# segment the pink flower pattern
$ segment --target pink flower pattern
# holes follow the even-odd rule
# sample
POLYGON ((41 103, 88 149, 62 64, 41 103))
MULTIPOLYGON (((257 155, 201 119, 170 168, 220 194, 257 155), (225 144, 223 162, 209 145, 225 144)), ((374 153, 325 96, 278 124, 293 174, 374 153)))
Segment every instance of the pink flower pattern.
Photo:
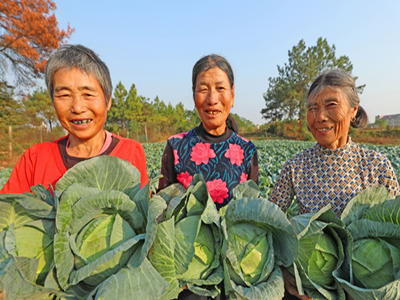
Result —
POLYGON ((169 140, 173 138, 177 138, 181 139, 189 132, 183 132, 185 133, 180 133, 172 136, 167 139, 169 140))
POLYGON ((177 150, 173 150, 174 158, 174 165, 177 165, 179 162, 179 158, 178 151, 177 150))
POLYGON ((215 153, 213 149, 210 149, 210 144, 208 143, 201 143, 201 142, 196 144, 196 145, 192 147, 191 160, 192 161, 194 161, 196 165, 200 165, 201 163, 208 164, 210 158, 214 158, 216 157, 215 153))
POLYGON ((183 185, 184 185, 185 188, 189 188, 188 187, 191 182, 193 178, 194 177, 190 176, 188 172, 184 172, 182 173, 177 175, 177 180, 183 185))
POLYGON ((239 135, 236 135, 239 137, 244 140, 244 141, 248 143, 249 141, 249 140, 239 135))
POLYGON ((239 167, 242 163, 244 158, 244 151, 240 146, 240 145, 233 144, 229 144, 229 149, 226 151, 225 156, 226 158, 230 158, 230 161, 232 165, 237 164, 239 167))
POLYGON ((228 193, 228 189, 226 185, 226 182, 224 182, 220 179, 214 179, 213 181, 209 181, 206 183, 210 195, 214 202, 221 203, 223 203, 225 198, 229 197, 228 193))
POLYGON ((241 172, 240 183, 247 181, 248 177, 248 174, 242 173, 241 172))

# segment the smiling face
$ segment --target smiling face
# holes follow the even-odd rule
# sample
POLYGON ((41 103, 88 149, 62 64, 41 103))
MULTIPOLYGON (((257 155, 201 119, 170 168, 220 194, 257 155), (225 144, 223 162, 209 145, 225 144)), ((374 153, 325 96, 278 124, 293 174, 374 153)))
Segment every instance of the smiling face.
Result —
POLYGON ((106 121, 107 113, 111 106, 111 98, 107 106, 103 91, 97 80, 93 75, 89 75, 75 68, 70 70, 60 70, 55 73, 53 79, 53 84, 54 88, 53 93, 54 98, 53 103, 59 120, 63 127, 71 134, 70 139, 71 144, 78 144, 84 142, 90 142, 94 144, 100 143, 104 144, 104 132, 103 127, 106 121))
POLYGON ((203 124, 204 128, 210 133, 216 135, 220 135, 224 133, 226 129, 226 120, 234 103, 234 98, 235 94, 233 85, 231 88, 227 74, 217 67, 215 67, 202 72, 197 76, 194 94, 195 105, 203 124))
POLYGON ((338 90, 328 87, 324 89, 314 98, 313 94, 311 94, 308 101, 307 122, 314 137, 321 146, 334 150, 344 146, 347 142, 347 140, 351 119, 356 117, 358 106, 350 108, 348 103, 339 89, 338 90))

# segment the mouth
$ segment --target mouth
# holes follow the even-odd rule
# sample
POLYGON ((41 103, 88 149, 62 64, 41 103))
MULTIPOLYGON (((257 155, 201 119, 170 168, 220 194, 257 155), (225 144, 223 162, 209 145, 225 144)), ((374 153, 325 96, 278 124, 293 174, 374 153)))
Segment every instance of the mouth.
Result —
POLYGON ((205 112, 209 115, 216 115, 220 113, 220 111, 218 110, 205 110, 205 112))
POLYGON ((85 125, 90 123, 91 121, 92 123, 92 119, 86 119, 82 120, 74 120, 70 121, 74 124, 79 125, 85 125))
POLYGON ((316 128, 316 132, 317 131, 322 133, 327 132, 333 129, 333 125, 332 127, 320 128, 316 128))

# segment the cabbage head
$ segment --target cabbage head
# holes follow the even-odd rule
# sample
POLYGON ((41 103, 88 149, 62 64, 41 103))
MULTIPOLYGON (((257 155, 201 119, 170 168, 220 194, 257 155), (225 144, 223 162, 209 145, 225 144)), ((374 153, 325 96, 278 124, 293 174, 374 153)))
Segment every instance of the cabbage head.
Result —
POLYGON ((0 195, 0 290, 4 291, 4 299, 26 299, 23 297, 29 297, 29 299, 42 299, 51 295, 63 295, 58 288, 53 289, 47 284, 46 279, 52 275, 53 265, 53 240, 55 232, 55 223, 57 200, 45 187, 41 185, 31 187, 32 193, 16 194, 4 194, 0 195))
POLYGON ((385 188, 371 187, 364 190, 350 201, 347 208, 343 213, 342 218, 346 224, 348 224, 347 228, 353 237, 354 243, 350 271, 333 273, 337 279, 348 293, 355 299, 371 299, 400 300, 400 197, 394 199, 385 188))
POLYGON ((331 300, 340 299, 345 299, 344 293, 341 287, 334 278, 332 273, 343 265, 349 270, 350 264, 352 241, 350 234, 344 227, 344 223, 330 209, 330 204, 316 213, 312 213, 295 216, 290 221, 294 228, 299 240, 299 256, 288 270, 295 276, 298 289, 300 294, 307 293, 312 299, 327 299, 331 300))
POLYGON ((275 300, 282 299, 284 292, 284 284, 282 274, 279 265, 290 266, 298 254, 298 241, 296 235, 285 214, 274 204, 266 199, 244 197, 248 195, 255 196, 259 193, 253 189, 243 190, 243 185, 248 187, 252 183, 246 183, 239 186, 233 194, 236 196, 228 205, 220 209, 223 238, 222 257, 223 255, 225 293, 234 299, 268 299, 275 300), (244 192, 237 193, 238 189, 244 192))
POLYGON ((145 262, 147 253, 150 248, 155 236, 157 225, 157 218, 166 207, 165 201, 158 197, 151 198, 150 183, 140 189, 140 172, 129 163, 118 158, 109 156, 101 156, 79 163, 65 173, 56 186, 56 190, 60 195, 59 207, 56 221, 57 232, 54 239, 54 257, 57 274, 57 281, 63 290, 73 294, 80 299, 98 299, 105 298, 131 299, 135 295, 142 299, 155 299, 164 293, 169 284, 153 269, 149 268, 149 264, 145 262), (157 285, 148 292, 144 287, 150 285, 157 277, 157 285), (129 289, 119 289, 120 285, 132 287, 129 289), (146 264, 147 268, 141 267, 142 263, 146 264), (112 298, 108 293, 113 293, 112 298))
MULTIPOLYGON (((194 293, 202 296, 216 297, 219 292, 217 286, 223 279, 223 273, 221 263, 221 248, 220 217, 215 205, 208 192, 206 183, 200 174, 196 174, 186 191, 181 195, 168 199, 168 206, 158 225, 156 236, 152 247, 149 252, 148 259, 158 272, 170 283, 170 287, 161 299, 176 299, 185 286, 194 293)), ((168 193, 163 190, 160 194, 168 198, 168 193)), ((169 186, 166 190, 176 190, 176 186, 169 186)))

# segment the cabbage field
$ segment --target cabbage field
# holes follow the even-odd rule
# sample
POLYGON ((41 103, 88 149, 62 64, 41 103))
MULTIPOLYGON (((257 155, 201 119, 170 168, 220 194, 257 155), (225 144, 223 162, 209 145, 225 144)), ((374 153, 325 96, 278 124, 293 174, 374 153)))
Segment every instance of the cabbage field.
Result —
MULTIPOLYGON (((267 196, 272 192, 272 188, 278 177, 281 169, 283 165, 289 158, 307 148, 313 146, 315 142, 294 141, 284 140, 271 140, 263 141, 257 140, 252 142, 256 145, 258 151, 260 174, 260 187, 262 196, 267 196)), ((147 168, 149 179, 153 178, 160 174, 161 166, 161 159, 166 143, 151 143, 143 145, 146 154, 147 168)), ((400 146, 361 145, 362 147, 375 150, 387 156, 391 162, 398 179, 400 178, 400 146)), ((4 185, 10 175, 11 171, 10 169, 0 170, 0 188, 4 185)))
MULTIPOLYGON (((267 196, 272 192, 272 188, 278 177, 281 169, 286 161, 293 156, 301 151, 314 145, 315 142, 294 141, 284 140, 271 140, 263 141, 257 140, 252 142, 256 145, 258 150, 260 177, 260 187, 262 196, 267 196)), ((166 143, 153 143, 151 144, 145 144, 144 149, 146 154, 148 177, 152 178, 160 173, 161 165, 161 159, 166 143)), ((390 160, 395 171, 398 179, 400 178, 400 146, 361 145, 362 147, 377 151, 385 155, 390 160)))

